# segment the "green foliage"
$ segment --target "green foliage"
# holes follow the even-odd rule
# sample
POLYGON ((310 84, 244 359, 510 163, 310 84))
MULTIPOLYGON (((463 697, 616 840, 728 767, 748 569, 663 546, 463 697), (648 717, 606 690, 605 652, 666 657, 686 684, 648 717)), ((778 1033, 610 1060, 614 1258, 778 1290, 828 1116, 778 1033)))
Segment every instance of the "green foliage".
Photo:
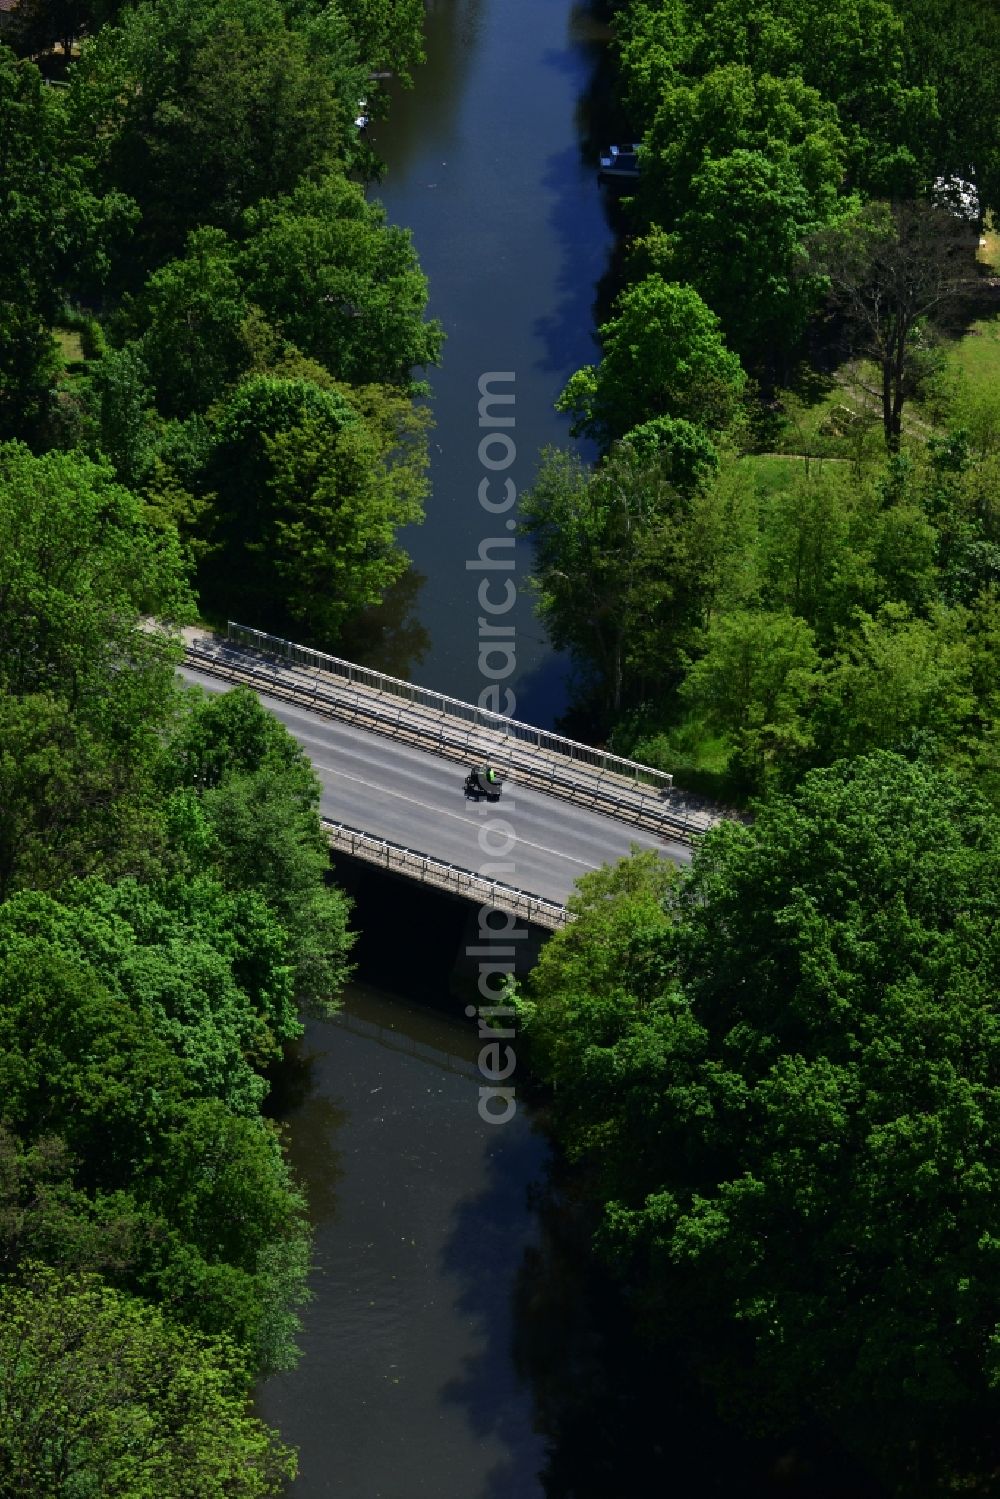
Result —
POLYGON ((824 218, 834 205, 843 175, 844 143, 835 106, 798 77, 757 76, 749 66, 730 63, 698 77, 680 79, 660 97, 646 138, 641 196, 651 219, 668 229, 689 207, 691 182, 708 162, 721 162, 737 151, 762 154, 791 172, 808 196, 815 218, 824 218))
POLYGON ((633 518, 627 540, 587 555, 576 540, 590 510, 585 477, 570 482, 571 465, 543 469, 540 495, 557 520, 544 535, 538 578, 552 629, 577 658, 583 684, 605 683, 600 722, 613 729, 617 751, 642 759, 651 754, 664 769, 691 769, 701 790, 712 789, 700 774, 711 769, 717 796, 793 784, 810 765, 879 748, 926 752, 996 794, 999 695, 988 662, 1000 565, 995 456, 975 457, 960 434, 861 475, 848 463, 784 463, 765 471, 756 461, 724 455, 716 472, 667 514, 642 504, 639 470, 619 467, 620 512, 633 518), (614 710, 607 686, 606 646, 597 628, 605 617, 593 607, 602 565, 609 575, 649 589, 647 607, 624 591, 606 618, 615 625, 622 686, 614 710), (695 580, 686 592, 677 590, 684 575, 695 580))
POLYGON ((250 312, 246 292, 235 266, 234 248, 222 230, 203 228, 190 233, 184 257, 167 263, 151 275, 142 291, 121 320, 123 329, 137 338, 137 349, 155 388, 158 409, 166 417, 180 417, 205 409, 246 371, 254 356, 247 328, 250 312))
POLYGON ((94 1276, 62 1276, 37 1266, 24 1286, 0 1288, 0 1488, 9 1493, 30 1492, 37 1499, 114 1499, 152 1499, 182 1493, 192 1499, 214 1499, 221 1493, 247 1499, 279 1494, 295 1471, 294 1456, 269 1429, 246 1412, 244 1365, 229 1341, 196 1336, 143 1303, 108 1289, 94 1276))
POLYGON ((747 365, 759 364, 795 346, 819 290, 815 281, 798 274, 798 250, 805 236, 833 215, 844 170, 844 143, 835 108, 798 78, 755 77, 748 66, 729 65, 666 89, 644 143, 640 201, 645 217, 671 233, 660 269, 672 278, 691 283, 722 320, 727 339, 747 365))
POLYGON ((817 1421, 876 1466, 894 1493, 937 1495, 955 1484, 985 1493, 995 1464, 997 1299, 991 1258, 1000 1232, 991 1130, 998 1103, 996 994, 1000 822, 962 786, 926 767, 881 754, 808 775, 795 799, 773 798, 749 827, 728 824, 709 836, 675 896, 649 856, 580 895, 577 922, 547 945, 523 1008, 532 1058, 554 1088, 553 1111, 560 1138, 580 1165, 585 1189, 604 1213, 598 1242, 632 1286, 643 1322, 685 1338, 721 1400, 748 1421, 778 1433, 817 1421))
POLYGON ((719 316, 728 342, 747 366, 773 360, 795 348, 820 297, 819 279, 801 274, 800 253, 803 241, 816 225, 816 209, 793 168, 762 153, 737 150, 719 161, 706 161, 691 181, 689 207, 678 217, 672 257, 673 275, 691 284, 719 316))
POLYGON ((319 177, 342 158, 354 136, 352 120, 367 77, 341 14, 331 6, 290 26, 279 0, 172 0, 123 10, 115 27, 105 26, 71 74, 70 105, 81 140, 100 130, 100 161, 105 182, 134 198, 143 212, 132 259, 147 268, 181 251, 187 233, 204 224, 236 232, 244 210, 263 198, 290 191, 301 177, 319 177))
POLYGON ((668 282, 655 273, 625 291, 618 299, 615 317, 600 329, 604 356, 597 367, 589 366, 572 375, 556 406, 574 417, 573 432, 594 435, 604 446, 645 421, 660 416, 680 418, 717 433, 729 427, 738 413, 746 379, 737 357, 726 349, 717 318, 692 288, 668 282))
POLYGON ((408 387, 412 367, 436 363, 443 338, 438 324, 423 322, 428 284, 417 263, 409 232, 386 224, 382 205, 368 203, 360 186, 334 174, 317 183, 304 181, 286 198, 261 203, 246 214, 246 241, 240 258, 247 292, 293 344, 325 366, 336 379, 358 385, 378 383, 408 387))
MULTIPOLYGON (((6 604, 0 617, 0 684, 15 695, 41 691, 62 695, 106 724, 116 710, 134 707, 142 693, 154 694, 160 703, 170 687, 176 647, 162 629, 140 630, 139 615, 155 613, 161 620, 182 622, 192 606, 175 537, 151 529, 136 498, 114 482, 109 469, 78 456, 53 452, 35 458, 19 444, 0 445, 0 586, 6 604), (133 668, 124 680, 116 681, 123 660, 133 668)), ((121 725, 122 732, 140 732, 141 725, 121 725)))
POLYGON ((762 787, 769 765, 776 757, 791 763, 810 743, 806 712, 816 687, 819 661, 812 632, 804 621, 790 614, 774 614, 761 611, 732 611, 712 619, 706 634, 704 651, 684 679, 683 700, 704 715, 706 723, 731 735, 741 769, 755 787, 762 787))
POLYGON ((749 7, 740 0, 717 0, 707 5, 677 4, 664 7, 635 5, 623 54, 627 86, 646 119, 650 119, 663 93, 690 77, 696 80, 724 67, 748 68, 756 78, 795 78, 834 106, 848 146, 848 163, 852 179, 869 191, 904 196, 935 176, 924 144, 935 107, 934 92, 918 69, 908 76, 905 65, 904 27, 891 0, 767 0, 749 7))
POLYGON ((972 163, 983 210, 1000 211, 1000 144, 994 124, 1000 112, 1000 75, 998 71, 995 18, 989 9, 971 0, 951 0, 944 23, 938 0, 895 0, 895 7, 902 21, 902 39, 908 75, 933 87, 935 108, 923 125, 924 138, 933 154, 936 176, 965 178, 972 163))
POLYGON ((296 1031, 276 963, 290 961, 296 999, 329 1009, 349 975, 348 956, 353 938, 347 933, 348 901, 324 881, 329 867, 329 850, 317 820, 320 786, 302 749, 250 691, 241 689, 220 696, 196 697, 168 747, 164 772, 168 786, 180 793, 179 807, 209 844, 215 877, 229 890, 240 918, 232 924, 240 942, 235 970, 266 1017, 272 1033, 283 1041, 296 1031), (289 943, 287 959, 271 954, 276 938, 267 923, 276 918, 289 943), (184 793, 198 792, 197 809, 192 809, 184 793), (256 907, 255 894, 267 903, 263 910, 256 907))
POLYGON ((215 607, 226 608, 236 579, 244 614, 248 609, 263 623, 292 625, 303 635, 331 642, 351 613, 380 599, 383 590, 404 573, 407 559, 395 543, 396 528, 420 518, 425 457, 424 419, 405 398, 374 386, 360 391, 323 389, 308 379, 258 376, 239 386, 218 413, 205 482, 213 493, 216 554, 203 569, 207 596, 215 607))
POLYGON ((45 1141, 56 1137, 68 1155, 55 1180, 69 1229, 64 1242, 51 1243, 52 1213, 36 1215, 25 1245, 24 1225, 7 1217, 4 1257, 17 1267, 33 1237, 59 1261, 96 1254, 92 1226, 109 1219, 117 1228, 120 1259, 101 1268, 209 1332, 228 1332, 258 1364, 266 1346, 286 1365, 295 1354, 289 1343, 289 1279, 275 1273, 275 1254, 305 1272, 303 1203, 292 1187, 275 1132, 251 1111, 241 1118, 220 1099, 198 1095, 219 1092, 249 1111, 262 1092, 241 1066, 241 1047, 261 1027, 217 961, 196 952, 187 986, 182 956, 166 941, 142 947, 108 919, 120 897, 92 891, 77 895, 75 911, 21 897, 5 913, 0 948, 0 1062, 5 1126, 24 1141, 26 1184, 45 1161, 45 1141))
POLYGON ((848 645, 832 659, 824 680, 822 698, 817 711, 820 738, 826 759, 877 748, 902 748, 914 742, 917 734, 926 734, 943 744, 954 743, 968 727, 976 704, 972 692, 972 655, 965 638, 967 620, 963 612, 937 610, 927 619, 913 618, 904 605, 886 605, 876 619, 861 614, 848 645))
POLYGON ((73 147, 60 91, 45 88, 37 68, 19 60, 0 42, 0 238, 5 249, 0 264, 0 437, 37 438, 44 433, 58 363, 49 329, 61 310, 64 294, 75 289, 94 289, 104 276, 108 243, 129 219, 129 205, 114 191, 101 196, 93 190, 91 165, 83 151, 73 147))
POLYGON ((142 866, 158 838, 143 786, 148 767, 159 752, 158 730, 172 699, 177 646, 165 622, 186 617, 191 607, 176 536, 150 527, 136 498, 115 484, 108 469, 75 455, 52 453, 36 459, 18 444, 0 446, 0 591, 6 603, 0 617, 0 777, 5 791, 0 809, 0 897, 21 883, 50 884, 106 866, 119 872, 142 866), (140 629, 140 616, 155 611, 165 623, 157 628, 140 629))
POLYGON ((708 484, 719 468, 719 450, 706 431, 693 423, 680 418, 662 416, 653 418, 630 429, 624 441, 643 463, 659 467, 665 479, 683 494, 690 494, 708 484))
POLYGON ((410 68, 424 60, 423 32, 425 13, 423 0, 338 0, 338 7, 347 20, 350 34, 356 38, 360 54, 374 71, 392 70, 405 84, 410 81, 410 68))
POLYGON ((874 361, 880 376, 884 435, 889 453, 899 452, 904 402, 914 391, 919 376, 925 326, 946 323, 968 283, 969 230, 950 212, 926 202, 897 203, 874 202, 857 206, 837 222, 811 236, 807 247, 812 270, 827 279, 832 299, 851 327, 855 351, 874 361))
POLYGON ((556 647, 568 648, 603 713, 615 715, 676 672, 701 598, 698 548, 687 519, 689 501, 669 482, 655 456, 651 460, 629 436, 592 475, 571 455, 553 449, 545 457, 534 489, 522 502, 522 525, 534 542, 538 609, 556 647))
POLYGON ((153 421, 153 395, 149 382, 149 368, 133 345, 122 349, 105 349, 93 368, 90 379, 96 430, 94 447, 111 461, 117 477, 126 485, 133 486, 145 475, 153 459, 154 434, 153 421))

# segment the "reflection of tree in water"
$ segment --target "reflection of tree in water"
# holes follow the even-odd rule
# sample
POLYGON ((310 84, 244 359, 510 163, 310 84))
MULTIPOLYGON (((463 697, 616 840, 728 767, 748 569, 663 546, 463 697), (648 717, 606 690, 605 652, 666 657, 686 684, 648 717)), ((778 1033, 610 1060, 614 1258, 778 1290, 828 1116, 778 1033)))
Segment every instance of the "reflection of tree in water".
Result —
POLYGON ((288 1046, 281 1062, 268 1071, 270 1092, 265 1102, 264 1113, 281 1124, 285 1150, 297 1183, 306 1195, 310 1221, 314 1228, 335 1218, 337 1207, 337 1188, 344 1174, 342 1153, 334 1144, 348 1117, 347 1111, 315 1086, 315 1063, 321 1054, 304 1039, 288 1046))
POLYGON ((408 680, 412 668, 423 660, 430 646, 430 634, 416 614, 420 593, 426 581, 425 576, 411 567, 399 581, 387 590, 381 603, 365 611, 344 630, 336 653, 356 662, 408 680))
POLYGON ((674 1346, 646 1346, 634 1330, 634 1312, 588 1252, 586 1228, 552 1182, 539 1192, 537 1207, 543 1231, 541 1246, 525 1253, 518 1275, 512 1321, 515 1331, 514 1355, 519 1372, 534 1388, 537 1428, 548 1440, 548 1458, 541 1477, 546 1499, 649 1499, 650 1495, 711 1496, 746 1499, 844 1499, 879 1499, 883 1492, 815 1440, 752 1441, 721 1421, 710 1398, 699 1391, 690 1364, 674 1346))
POLYGON ((386 190, 376 189, 373 196, 385 197, 392 215, 393 183, 405 181, 409 168, 430 142, 447 140, 457 126, 466 80, 482 33, 486 0, 426 0, 425 63, 414 70, 414 88, 408 91, 394 81, 387 85, 389 95, 387 117, 379 120, 372 132, 375 153, 385 164, 386 190))

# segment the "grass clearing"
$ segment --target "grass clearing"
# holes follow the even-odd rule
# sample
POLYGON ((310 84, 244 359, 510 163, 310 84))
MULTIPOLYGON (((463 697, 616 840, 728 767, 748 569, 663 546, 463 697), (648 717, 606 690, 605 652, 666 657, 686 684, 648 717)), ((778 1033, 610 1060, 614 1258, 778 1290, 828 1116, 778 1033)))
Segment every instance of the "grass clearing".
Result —
POLYGON ((977 252, 977 257, 981 263, 1000 273, 1000 231, 991 223, 990 227, 983 230, 980 246, 977 252))
POLYGON ((952 345, 948 352, 949 365, 969 382, 974 391, 1000 388, 1000 316, 975 322, 964 335, 952 345))
POLYGON ((85 359, 80 332, 60 327, 55 327, 52 331, 52 335, 60 353, 63 362, 66 368, 84 363, 85 359))

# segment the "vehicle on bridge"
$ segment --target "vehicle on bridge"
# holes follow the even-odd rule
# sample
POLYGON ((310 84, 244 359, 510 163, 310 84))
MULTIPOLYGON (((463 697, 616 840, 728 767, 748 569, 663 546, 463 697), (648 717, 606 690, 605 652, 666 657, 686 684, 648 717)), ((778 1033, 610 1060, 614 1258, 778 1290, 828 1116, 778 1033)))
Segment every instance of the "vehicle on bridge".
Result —
POLYGON ((481 796, 485 796, 488 801, 498 801, 501 796, 503 779, 490 765, 470 769, 464 784, 465 797, 472 797, 478 801, 481 796))

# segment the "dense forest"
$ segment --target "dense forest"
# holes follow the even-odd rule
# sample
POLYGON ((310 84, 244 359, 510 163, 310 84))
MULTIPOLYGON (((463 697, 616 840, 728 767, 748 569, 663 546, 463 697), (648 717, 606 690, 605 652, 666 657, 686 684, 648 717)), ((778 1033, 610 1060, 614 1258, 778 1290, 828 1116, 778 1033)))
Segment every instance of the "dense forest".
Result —
MULTIPOLYGON (((576 664, 575 725, 740 811, 707 836, 685 873, 647 855, 583 878, 573 913, 514 996, 546 1118, 568 1164, 564 1206, 632 1309, 637 1344, 712 1393, 725 1417, 794 1446, 850 1453, 888 1494, 996 1492, 1000 1325, 997 998, 1000 963, 1000 362, 995 335, 1000 264, 1000 34, 983 0, 630 0, 609 5, 620 113, 641 139, 639 180, 625 204, 624 282, 599 333, 599 358, 570 377, 559 402, 598 460, 550 451, 522 508, 541 620, 576 664)), ((296 1457, 248 1408, 254 1378, 292 1363, 311 1250, 306 1209, 266 1106, 269 1070, 312 1010, 332 1006, 351 968, 350 904, 331 882, 314 777, 303 752, 249 692, 210 697, 178 685, 181 626, 227 614, 327 647, 404 572, 397 531, 423 513, 427 433, 421 378, 443 349, 411 239, 365 197, 378 165, 356 119, 384 105, 374 74, 406 76, 422 57, 423 0, 18 0, 0 38, 0 1045, 0 1494, 62 1499, 264 1496, 282 1491, 296 1457)))
POLYGON ((784 1442, 801 1477, 822 1452, 858 1462, 882 1495, 995 1494, 1000 1470, 996 1359, 1000 1296, 996 1263, 1000 838, 1000 370, 996 325, 1000 262, 1000 30, 994 9, 966 0, 637 0, 614 7, 621 109, 642 142, 628 201, 625 283, 600 334, 600 359, 569 379, 560 405, 601 450, 596 466, 551 450, 521 515, 537 546, 535 586, 543 619, 577 664, 577 720, 635 757, 674 770, 680 783, 750 809, 709 833, 684 874, 645 854, 580 881, 574 924, 553 938, 516 999, 552 1130, 572 1165, 562 1195, 623 1287, 650 1359, 711 1392, 725 1417, 784 1442))
POLYGON ((979 251, 980 217, 1000 206, 997 31, 989 9, 963 0, 945 7, 909 0, 771 0, 751 6, 674 1, 616 7, 620 91, 641 145, 641 175, 628 209, 626 283, 600 332, 601 359, 571 378, 559 403, 606 455, 594 471, 552 452, 523 516, 536 543, 538 604, 552 635, 577 661, 579 721, 623 750, 730 800, 795 784, 808 769, 846 755, 924 740, 937 760, 996 788, 996 593, 1000 564, 996 479, 1000 434, 997 361, 968 378, 955 351, 962 332, 996 308, 997 276, 979 251))
POLYGON ((350 970, 349 902, 331 883, 316 779, 301 749, 248 691, 213 697, 179 685, 180 626, 239 602, 244 614, 328 640, 405 567, 395 528, 422 513, 425 438, 413 370, 436 359, 441 335, 424 317, 426 288, 407 234, 387 227, 355 179, 373 169, 355 121, 373 70, 404 70, 421 56, 422 7, 411 0, 345 0, 338 7, 263 0, 176 0, 130 6, 26 0, 7 15, 0 51, 0 846, 0 1494, 68 1499, 277 1494, 295 1468, 295 1454, 248 1410, 253 1379, 291 1364, 310 1256, 309 1222, 276 1125, 264 1114, 268 1069, 301 1031, 302 1011, 332 1006, 350 970))

